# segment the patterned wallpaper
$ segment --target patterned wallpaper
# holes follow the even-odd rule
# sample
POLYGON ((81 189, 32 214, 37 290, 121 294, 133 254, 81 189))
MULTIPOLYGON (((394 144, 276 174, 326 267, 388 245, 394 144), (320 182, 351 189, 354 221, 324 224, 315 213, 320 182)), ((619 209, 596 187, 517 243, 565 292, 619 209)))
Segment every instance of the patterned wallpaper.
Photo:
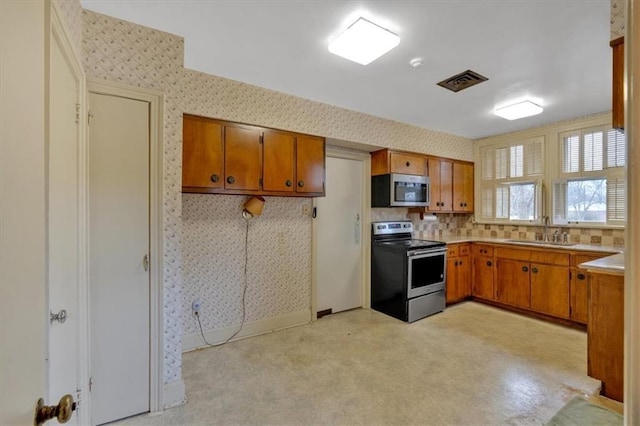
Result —
MULTIPOLYGON (((240 323, 239 297, 242 252, 243 220, 239 218, 239 210, 246 197, 236 196, 181 194, 181 145, 183 112, 324 136, 347 141, 420 152, 472 161, 472 142, 468 139, 416 127, 296 97, 219 77, 188 70, 183 67, 183 38, 85 10, 82 15, 82 55, 87 76, 164 91, 165 95, 164 140, 164 274, 164 383, 171 383, 181 379, 181 336, 196 331, 190 308, 191 301, 197 297, 203 303, 202 320, 205 331, 240 323)), ((249 222, 251 243, 247 303, 247 321, 261 320, 310 308, 310 281, 311 221, 301 214, 303 204, 310 200, 268 196, 264 215, 249 222)))
POLYGON ((79 54, 81 50, 82 34, 82 21, 81 17, 82 13, 82 8, 79 0, 54 0, 60 12, 62 19, 67 27, 71 40, 76 51, 79 54))
POLYGON ((625 32, 626 16, 625 8, 626 10, 626 0, 611 0, 611 34, 610 39, 613 40, 618 38, 624 36, 625 32))

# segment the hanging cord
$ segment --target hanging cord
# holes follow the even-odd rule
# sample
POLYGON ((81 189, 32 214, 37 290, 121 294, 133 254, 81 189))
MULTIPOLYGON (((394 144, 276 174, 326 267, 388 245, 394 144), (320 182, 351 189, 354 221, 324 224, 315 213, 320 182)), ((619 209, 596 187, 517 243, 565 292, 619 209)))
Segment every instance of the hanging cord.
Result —
POLYGON ((237 335, 241 330, 245 322, 246 316, 246 294, 248 285, 247 284, 247 276, 248 254, 248 241, 249 219, 245 219, 246 224, 245 231, 245 250, 244 273, 244 281, 242 297, 242 318, 241 323, 237 331, 223 342, 215 344, 212 344, 207 341, 205 337, 199 315, 196 311, 195 315, 199 326, 201 336, 205 344, 211 347, 221 346, 227 343, 237 335))

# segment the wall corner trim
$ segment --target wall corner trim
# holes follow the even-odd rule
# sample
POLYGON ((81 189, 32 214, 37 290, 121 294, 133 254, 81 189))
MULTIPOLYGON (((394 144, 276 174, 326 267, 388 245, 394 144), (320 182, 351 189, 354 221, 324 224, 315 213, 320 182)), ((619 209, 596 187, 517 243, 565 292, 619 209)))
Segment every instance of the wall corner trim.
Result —
POLYGON ((163 408, 166 409, 172 408, 186 403, 185 385, 183 379, 178 381, 164 384, 163 393, 163 408))

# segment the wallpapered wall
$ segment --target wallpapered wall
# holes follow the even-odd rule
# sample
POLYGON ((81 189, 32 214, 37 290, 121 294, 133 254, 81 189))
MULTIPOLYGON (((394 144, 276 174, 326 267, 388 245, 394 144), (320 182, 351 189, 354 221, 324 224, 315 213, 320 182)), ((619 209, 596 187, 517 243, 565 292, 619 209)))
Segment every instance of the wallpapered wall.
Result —
POLYGON ((626 19, 626 0, 611 0, 611 40, 624 36, 625 31, 626 19))
MULTIPOLYGON (((245 196, 181 195, 181 164, 182 112, 319 135, 346 141, 414 151, 465 160, 473 160, 472 142, 468 139, 424 129, 347 110, 183 68, 183 38, 88 11, 83 11, 82 54, 87 76, 160 90, 165 93, 164 147, 164 283, 164 382, 171 383, 181 379, 181 336, 197 331, 189 308, 194 297, 200 298, 203 304, 202 317, 203 328, 207 330, 240 324, 240 297, 244 234, 244 222, 239 216, 245 196)), ((303 204, 310 200, 268 196, 263 216, 251 221, 250 240, 249 290, 247 294, 247 320, 254 321, 310 308, 310 282, 311 220, 301 214, 303 204)))

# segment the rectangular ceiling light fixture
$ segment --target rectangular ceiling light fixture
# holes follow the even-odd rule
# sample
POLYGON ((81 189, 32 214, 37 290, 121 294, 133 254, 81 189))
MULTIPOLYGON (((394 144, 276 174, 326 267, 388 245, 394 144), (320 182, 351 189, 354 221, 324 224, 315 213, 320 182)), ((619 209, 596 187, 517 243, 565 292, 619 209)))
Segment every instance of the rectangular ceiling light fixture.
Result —
POLYGON ((509 120, 514 120, 539 114, 543 111, 543 108, 529 100, 525 100, 508 106, 494 109, 494 114, 509 120))
POLYGON ((361 17, 329 44, 328 50, 332 53, 363 65, 367 65, 397 46, 401 40, 399 36, 387 30, 364 18, 361 17))

